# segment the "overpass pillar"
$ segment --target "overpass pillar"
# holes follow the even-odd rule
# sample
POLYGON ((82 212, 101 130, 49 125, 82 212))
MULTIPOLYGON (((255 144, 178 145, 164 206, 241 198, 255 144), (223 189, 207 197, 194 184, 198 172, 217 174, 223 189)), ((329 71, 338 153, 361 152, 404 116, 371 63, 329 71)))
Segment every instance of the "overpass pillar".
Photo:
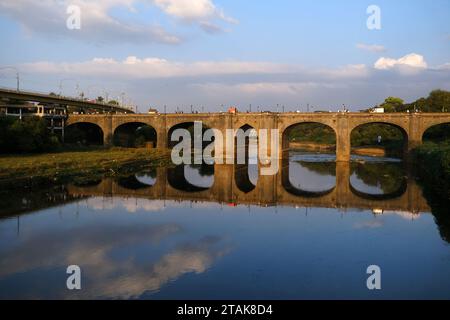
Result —
POLYGON ((336 135, 336 162, 346 162, 350 161, 351 142, 350 141, 349 119, 347 114, 339 114, 337 118, 336 135))

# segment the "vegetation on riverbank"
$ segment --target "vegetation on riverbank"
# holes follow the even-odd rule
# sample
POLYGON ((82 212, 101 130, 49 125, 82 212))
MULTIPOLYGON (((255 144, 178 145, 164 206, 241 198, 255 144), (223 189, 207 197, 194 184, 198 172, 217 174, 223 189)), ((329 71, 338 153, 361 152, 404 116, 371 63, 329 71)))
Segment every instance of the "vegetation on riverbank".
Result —
POLYGON ((441 235, 448 243, 450 240, 450 229, 444 226, 450 226, 450 216, 449 212, 450 202, 450 142, 448 142, 439 144, 431 143, 426 143, 414 150, 416 173, 423 188, 424 195, 433 212, 440 230, 441 235))
POLYGON ((112 176, 142 167, 142 168, 162 165, 168 163, 170 159, 169 151, 144 148, 133 149, 129 148, 86 148, 78 151, 69 151, 32 155, 5 155, 0 157, 0 185, 4 187, 6 186, 10 188, 16 185, 31 185, 65 181, 67 179, 90 179, 107 175, 112 176))
POLYGON ((426 143, 414 150, 414 157, 417 164, 417 174, 426 185, 434 190, 434 192, 443 198, 450 199, 450 143, 441 144, 426 143))
POLYGON ((26 117, 21 120, 15 117, 0 116, 0 153, 32 153, 43 152, 57 149, 60 145, 59 139, 48 130, 47 123, 44 119, 36 117, 26 117))

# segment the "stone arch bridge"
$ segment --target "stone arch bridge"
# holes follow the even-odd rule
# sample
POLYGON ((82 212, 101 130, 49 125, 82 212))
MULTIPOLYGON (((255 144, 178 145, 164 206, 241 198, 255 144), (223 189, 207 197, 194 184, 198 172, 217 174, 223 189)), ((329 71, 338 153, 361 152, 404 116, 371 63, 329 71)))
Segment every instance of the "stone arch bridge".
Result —
POLYGON ((157 148, 167 148, 169 144, 169 132, 176 126, 197 121, 201 121, 205 127, 221 130, 225 137, 226 129, 238 129, 244 127, 251 127, 257 130, 264 129, 278 129, 280 134, 279 144, 283 151, 288 150, 288 132, 292 126, 303 123, 318 123, 326 125, 333 129, 336 135, 336 153, 337 161, 349 161, 351 149, 350 137, 353 130, 365 124, 378 123, 388 124, 400 129, 405 139, 405 153, 421 144, 423 135, 427 129, 440 124, 450 123, 450 113, 392 113, 388 114, 366 113, 240 113, 236 114, 220 113, 210 113, 206 114, 137 114, 125 115, 121 114, 113 115, 70 115, 65 125, 69 126, 79 123, 86 123, 98 126, 102 130, 104 145, 111 145, 114 132, 120 127, 129 124, 144 124, 152 127, 157 131, 157 148))

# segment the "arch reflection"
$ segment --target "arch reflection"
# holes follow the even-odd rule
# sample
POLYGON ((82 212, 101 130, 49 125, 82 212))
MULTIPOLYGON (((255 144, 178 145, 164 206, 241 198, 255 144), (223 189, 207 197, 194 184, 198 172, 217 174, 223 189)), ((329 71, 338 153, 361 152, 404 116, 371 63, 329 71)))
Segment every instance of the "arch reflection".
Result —
POLYGON ((205 191, 209 189, 213 186, 214 182, 214 166, 204 164, 200 165, 180 165, 173 168, 167 169, 167 181, 169 185, 173 188, 177 190, 194 193, 195 192, 200 192, 205 191))
POLYGON ((407 182, 406 173, 402 163, 398 162, 391 162, 385 161, 383 162, 353 163, 351 165, 350 182, 350 189, 352 193, 362 198, 370 200, 382 200, 393 199, 401 196, 407 191, 407 182))
POLYGON ((291 194, 303 197, 320 197, 329 194, 335 190, 336 180, 336 163, 333 161, 335 156, 295 151, 290 151, 289 161, 284 161, 283 168, 282 179, 284 188, 291 194))

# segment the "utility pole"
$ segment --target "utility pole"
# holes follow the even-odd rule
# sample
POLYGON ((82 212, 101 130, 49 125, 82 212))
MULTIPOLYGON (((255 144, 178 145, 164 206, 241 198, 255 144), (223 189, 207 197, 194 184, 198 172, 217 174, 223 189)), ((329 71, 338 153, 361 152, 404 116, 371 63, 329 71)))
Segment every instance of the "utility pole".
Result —
POLYGON ((19 70, 15 67, 11 66, 8 66, 4 67, 0 67, 0 71, 2 69, 10 69, 15 71, 16 73, 16 88, 19 93, 20 89, 20 77, 19 70))

